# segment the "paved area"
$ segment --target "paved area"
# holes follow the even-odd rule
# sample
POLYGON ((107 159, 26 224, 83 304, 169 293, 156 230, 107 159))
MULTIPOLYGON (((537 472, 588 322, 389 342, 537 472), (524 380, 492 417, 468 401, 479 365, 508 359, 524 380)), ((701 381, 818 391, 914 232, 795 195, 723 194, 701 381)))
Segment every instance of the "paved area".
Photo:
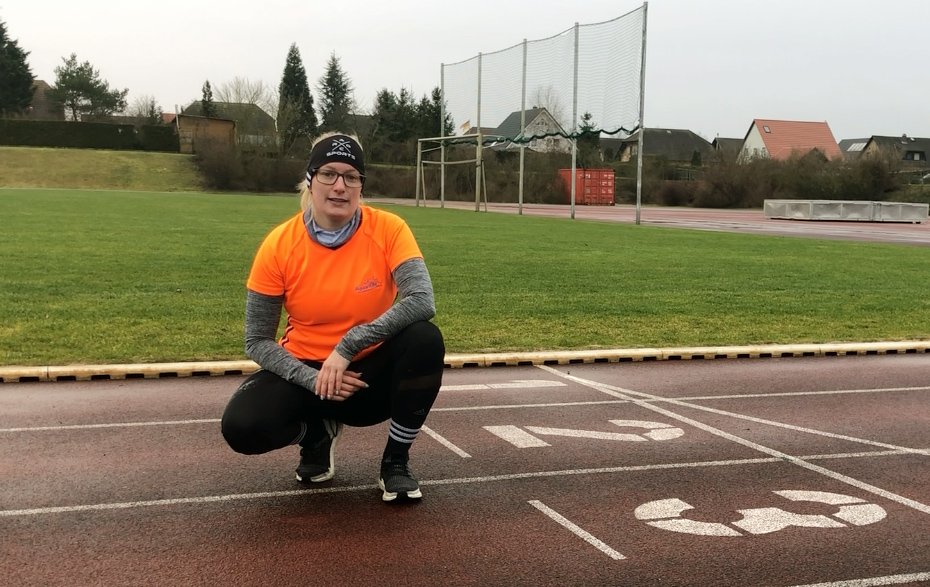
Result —
MULTIPOLYGON (((703 230, 752 233, 785 236, 878 242, 930 246, 930 223, 853 222, 847 221, 811 221, 767 219, 760 210, 705 209, 681 207, 663 207, 650 206, 640 208, 640 225, 662 226, 703 230)), ((575 206, 575 219, 611 222, 635 223, 636 215, 635 206, 629 205, 611 206, 575 206)), ((501 203, 481 204, 480 209, 492 212, 563 218, 571 218, 571 207, 566 205, 524 204, 521 209, 517 204, 501 203)), ((475 202, 440 202, 436 200, 420 201, 420 205, 475 211, 475 202)), ((416 200, 376 198, 369 201, 403 205, 417 205, 416 200)))
POLYGON ((241 376, 0 384, 0 572, 8 585, 681 585, 852 586, 930 584, 930 353, 913 354, 639 362, 448 369, 437 404, 414 448, 412 463, 423 483, 424 499, 415 504, 384 504, 374 482, 386 427, 351 428, 337 450, 337 478, 308 489, 293 481, 297 448, 249 458, 229 451, 219 433, 218 417, 241 376))

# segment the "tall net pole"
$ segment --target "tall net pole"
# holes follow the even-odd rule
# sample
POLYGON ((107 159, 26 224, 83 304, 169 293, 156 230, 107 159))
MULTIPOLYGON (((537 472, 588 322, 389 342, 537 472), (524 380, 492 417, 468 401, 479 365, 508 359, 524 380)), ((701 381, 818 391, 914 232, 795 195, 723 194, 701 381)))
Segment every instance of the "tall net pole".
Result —
POLYGON ((482 153, 483 141, 481 123, 481 98, 482 64, 482 54, 479 52, 478 59, 477 94, 477 135, 476 158, 475 183, 475 212, 480 211, 480 195, 482 180, 482 153))
MULTIPOLYGON (((523 44, 522 82, 521 83, 521 132, 526 126, 525 115, 526 117, 526 78, 527 56, 527 40, 523 39, 523 44)), ((523 200, 524 178, 525 151, 526 145, 521 141, 520 146, 519 181, 518 196, 518 214, 522 216, 523 200)))
MULTIPOLYGON (((444 141, 440 141, 440 207, 444 209, 445 183, 445 164, 446 146, 444 141)), ((444 139, 445 135, 446 119, 445 100, 441 98, 440 103, 440 137, 444 139)), ((441 71, 440 94, 441 97, 445 95, 445 64, 442 64, 441 71)))
POLYGON ((646 41, 647 23, 648 1, 643 4, 642 33, 642 44, 640 80, 639 123, 639 132, 637 150, 637 179, 635 225, 640 225, 642 191, 643 146, 645 130, 644 119, 644 104, 646 49, 646 41))

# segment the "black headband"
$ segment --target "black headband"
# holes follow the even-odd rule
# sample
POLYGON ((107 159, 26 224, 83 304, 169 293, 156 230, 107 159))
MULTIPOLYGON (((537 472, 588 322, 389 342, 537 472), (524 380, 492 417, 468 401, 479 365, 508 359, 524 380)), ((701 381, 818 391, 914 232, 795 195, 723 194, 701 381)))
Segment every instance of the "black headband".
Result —
POLYGON ((308 182, 313 173, 326 163, 339 162, 348 164, 355 168, 364 177, 365 170, 362 147, 352 138, 345 135, 334 135, 321 140, 312 148, 307 173, 308 182))

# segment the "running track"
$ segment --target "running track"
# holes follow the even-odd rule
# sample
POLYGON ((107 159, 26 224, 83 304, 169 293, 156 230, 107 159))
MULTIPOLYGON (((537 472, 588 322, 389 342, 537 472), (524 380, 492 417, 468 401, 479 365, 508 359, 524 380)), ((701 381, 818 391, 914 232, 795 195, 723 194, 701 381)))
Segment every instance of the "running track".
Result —
MULTIPOLYGON (((849 221, 798 221, 765 218, 761 210, 705 209, 681 207, 649 207, 640 208, 640 225, 718 231, 739 232, 785 236, 865 241, 930 246, 930 223, 853 222, 849 221)), ((575 206, 575 219, 629 223, 635 223, 635 207, 630 205, 611 206, 575 206)), ((558 218, 570 218, 571 210, 568 205, 523 204, 522 214, 558 218)), ((518 204, 502 203, 489 203, 486 209, 491 212, 517 214, 521 212, 518 204)), ((416 205, 416 200, 377 198, 370 202, 400 205, 416 205)), ((446 201, 444 207, 452 209, 475 210, 474 202, 460 202, 446 201)), ((420 204, 433 208, 440 206, 440 202, 431 199, 425 203, 421 199, 420 204)), ((485 204, 481 203, 481 210, 485 211, 485 204)))
POLYGON ((425 498, 418 504, 384 504, 374 483, 385 427, 350 429, 337 451, 337 477, 309 490, 293 481, 296 448, 251 458, 230 452, 219 434, 218 417, 241 376, 3 384, 0 390, 0 570, 7 585, 671 585, 862 586, 930 583, 930 354, 701 360, 454 369, 445 371, 443 390, 412 455, 425 498))

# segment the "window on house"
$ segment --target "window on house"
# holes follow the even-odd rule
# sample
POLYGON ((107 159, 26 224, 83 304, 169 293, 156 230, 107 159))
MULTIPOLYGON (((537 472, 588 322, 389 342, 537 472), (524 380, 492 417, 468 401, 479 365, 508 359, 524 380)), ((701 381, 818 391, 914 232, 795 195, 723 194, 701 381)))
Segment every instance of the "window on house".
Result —
POLYGON ((763 126, 763 129, 765 133, 771 133, 770 128, 767 126, 763 126))
POLYGON ((907 151, 904 156, 904 160, 912 161, 916 161, 927 160, 923 152, 911 151, 907 151))

